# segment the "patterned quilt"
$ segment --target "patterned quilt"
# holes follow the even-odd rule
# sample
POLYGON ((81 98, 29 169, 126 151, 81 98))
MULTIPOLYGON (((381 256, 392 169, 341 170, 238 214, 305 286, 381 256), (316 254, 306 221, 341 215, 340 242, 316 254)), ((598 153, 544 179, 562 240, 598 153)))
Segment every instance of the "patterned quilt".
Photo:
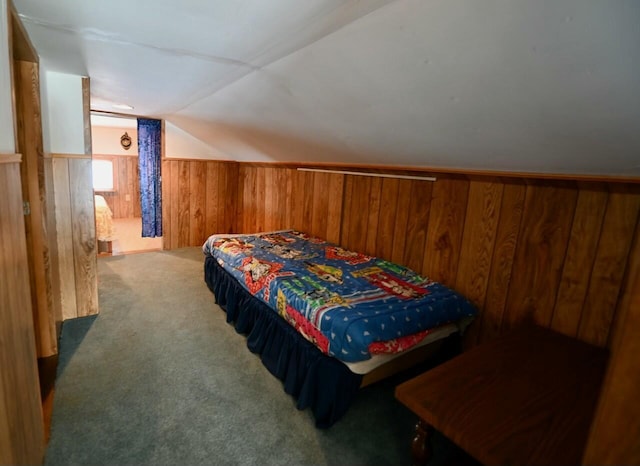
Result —
POLYGON ((252 295, 266 303, 323 352, 346 362, 354 362, 369 359, 375 352, 399 352, 420 342, 435 327, 475 316, 477 310, 462 295, 403 266, 378 258, 351 251, 298 231, 289 230, 251 235, 213 235, 203 244, 203 252, 214 257, 221 266, 241 283, 252 295))

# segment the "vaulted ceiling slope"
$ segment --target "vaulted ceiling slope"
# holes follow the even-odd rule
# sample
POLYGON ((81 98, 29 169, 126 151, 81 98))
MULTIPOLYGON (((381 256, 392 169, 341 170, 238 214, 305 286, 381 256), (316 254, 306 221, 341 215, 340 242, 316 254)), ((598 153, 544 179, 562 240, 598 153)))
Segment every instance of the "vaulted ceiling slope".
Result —
POLYGON ((305 161, 404 165, 535 172, 640 176, 640 3, 636 0, 267 0, 135 0, 56 0, 15 0, 15 5, 46 69, 91 76, 92 108, 113 111, 112 103, 132 104, 136 115, 162 117, 213 148, 220 158, 247 161, 305 161))

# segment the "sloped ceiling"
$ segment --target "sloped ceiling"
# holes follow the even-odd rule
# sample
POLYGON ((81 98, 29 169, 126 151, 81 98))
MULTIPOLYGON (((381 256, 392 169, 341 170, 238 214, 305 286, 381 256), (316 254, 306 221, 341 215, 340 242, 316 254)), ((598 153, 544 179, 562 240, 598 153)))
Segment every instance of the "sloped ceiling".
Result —
POLYGON ((212 147, 221 159, 252 161, 303 161, 402 165, 533 172, 640 176, 640 2, 634 0, 607 2, 600 0, 276 0, 181 1, 13 0, 46 69, 91 76, 92 108, 113 112, 112 103, 133 104, 132 114, 163 118, 212 147))

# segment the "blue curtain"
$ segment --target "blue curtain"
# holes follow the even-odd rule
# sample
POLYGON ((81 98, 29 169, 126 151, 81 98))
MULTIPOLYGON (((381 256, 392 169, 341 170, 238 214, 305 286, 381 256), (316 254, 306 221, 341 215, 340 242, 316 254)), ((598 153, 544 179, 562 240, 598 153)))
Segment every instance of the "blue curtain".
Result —
POLYGON ((151 237, 162 236, 162 210, 161 187, 161 121, 156 119, 137 119, 138 137, 139 165, 140 198, 141 202, 142 230, 142 237, 151 237))

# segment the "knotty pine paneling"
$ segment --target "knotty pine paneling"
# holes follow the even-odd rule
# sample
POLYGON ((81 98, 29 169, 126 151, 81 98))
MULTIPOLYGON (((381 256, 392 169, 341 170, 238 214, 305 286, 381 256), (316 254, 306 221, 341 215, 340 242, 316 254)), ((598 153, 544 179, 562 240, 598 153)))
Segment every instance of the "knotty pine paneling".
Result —
POLYGON ((132 218, 141 217, 139 177, 138 156, 95 156, 96 159, 107 158, 113 161, 117 185, 115 191, 109 192, 95 192, 104 197, 113 214, 113 218, 132 218))
POLYGON ((165 221, 170 230, 170 247, 199 246, 200 241, 192 241, 217 232, 245 233, 294 228, 364 252, 408 266, 465 294, 481 311, 466 335, 468 345, 490 340, 524 321, 532 321, 601 346, 607 346, 618 305, 630 291, 624 289, 625 270, 640 211, 640 185, 629 183, 606 183, 584 180, 579 182, 490 176, 434 173, 436 182, 297 171, 295 167, 264 164, 165 160, 163 164, 166 193, 169 214, 165 221), (204 236, 193 209, 200 205, 202 188, 192 183, 204 184, 204 236), (193 175, 205 171, 207 176, 193 175))

